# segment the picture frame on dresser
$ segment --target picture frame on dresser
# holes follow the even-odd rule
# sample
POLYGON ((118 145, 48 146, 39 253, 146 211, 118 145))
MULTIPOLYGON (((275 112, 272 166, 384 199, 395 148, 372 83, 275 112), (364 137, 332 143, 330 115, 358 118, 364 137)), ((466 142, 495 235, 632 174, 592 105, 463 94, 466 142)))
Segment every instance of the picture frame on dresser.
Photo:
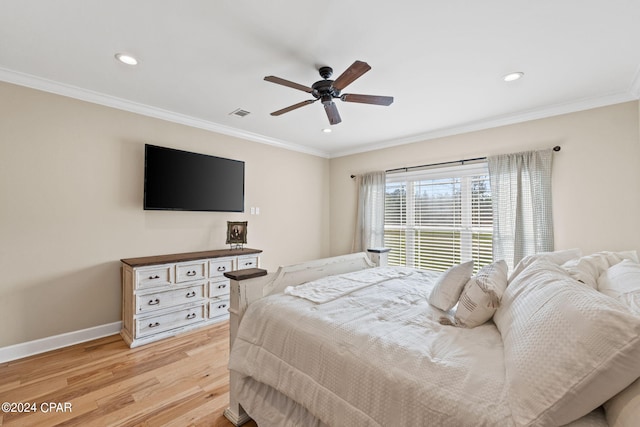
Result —
POLYGON ((170 337, 174 335, 228 319, 230 280, 223 275, 232 271, 259 267, 261 249, 239 248, 122 259, 122 323, 121 336, 131 348, 170 337))
POLYGON ((227 221, 227 233, 226 244, 230 245, 231 249, 241 249, 243 245, 247 243, 247 227, 248 223, 247 221, 235 222, 227 221))

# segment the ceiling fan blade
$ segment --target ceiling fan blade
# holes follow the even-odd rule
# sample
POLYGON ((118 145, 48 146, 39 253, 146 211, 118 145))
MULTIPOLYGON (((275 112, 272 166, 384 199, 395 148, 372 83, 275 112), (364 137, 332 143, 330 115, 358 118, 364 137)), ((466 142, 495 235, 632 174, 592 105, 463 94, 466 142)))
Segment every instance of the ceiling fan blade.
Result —
POLYGON ((389 96, 366 95, 358 94, 344 94, 339 98, 343 101, 348 102, 364 103, 367 104, 382 105, 387 106, 394 102, 394 98, 389 96))
POLYGON ((341 122, 341 118, 338 111, 337 107, 335 103, 331 101, 332 102, 323 102, 324 107, 328 118, 331 125, 333 125, 337 124, 341 122))
POLYGON ((302 85, 294 82, 274 76, 266 76, 263 80, 282 85, 309 93, 313 93, 313 89, 307 86, 302 85))
POLYGON ((282 114, 286 113, 304 106, 308 105, 318 100, 315 99, 313 100, 306 100, 301 102, 282 109, 271 113, 272 116, 278 116, 282 114))
POLYGON ((343 89, 358 78, 371 69, 371 68, 366 62, 360 61, 356 61, 347 69, 334 81, 332 85, 335 89, 339 90, 343 89))

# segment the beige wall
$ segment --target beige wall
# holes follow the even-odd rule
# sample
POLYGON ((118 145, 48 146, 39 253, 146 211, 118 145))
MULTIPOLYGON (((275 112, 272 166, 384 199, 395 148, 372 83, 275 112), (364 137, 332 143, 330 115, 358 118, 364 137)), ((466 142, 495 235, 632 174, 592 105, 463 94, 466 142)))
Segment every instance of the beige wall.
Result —
POLYGON ((262 260, 264 268, 275 269, 278 265, 329 256, 329 160, 180 125, 0 82, 0 325, 0 347, 120 321, 120 258, 225 248, 226 220, 248 220, 248 247, 264 249, 262 260), (245 213, 225 213, 146 211, 142 210, 144 143, 149 143, 246 161, 245 213), (260 215, 249 215, 250 206, 260 207, 260 215))
POLYGON ((491 129, 332 159, 331 164, 331 253, 335 255, 351 251, 356 211, 356 182, 348 177, 353 174, 498 154, 545 148, 560 145, 563 149, 553 156, 553 189, 555 244, 556 249, 579 247, 586 253, 602 250, 640 250, 640 143, 638 101, 491 129))
POLYGON ((328 160, 58 96, 0 82, 0 322, 0 347, 114 322, 120 320, 120 258, 223 248, 227 220, 248 220, 249 247, 264 249, 263 267, 272 270, 279 265, 350 252, 355 221, 356 186, 349 174, 562 145, 562 151, 554 156, 553 198, 557 248, 580 247, 587 253, 603 249, 640 249, 640 116, 638 101, 624 104, 328 160), (143 143, 150 143, 246 161, 245 214, 142 211, 143 143), (260 207, 261 215, 248 215, 250 206, 260 207))

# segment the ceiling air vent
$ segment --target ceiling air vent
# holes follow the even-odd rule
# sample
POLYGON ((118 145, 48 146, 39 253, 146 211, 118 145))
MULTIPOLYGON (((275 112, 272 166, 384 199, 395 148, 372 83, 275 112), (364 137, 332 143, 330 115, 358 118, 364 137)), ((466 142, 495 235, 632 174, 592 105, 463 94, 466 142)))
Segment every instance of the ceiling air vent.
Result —
POLYGON ((228 114, 230 115, 234 115, 240 117, 244 117, 250 114, 250 112, 239 108, 228 114))

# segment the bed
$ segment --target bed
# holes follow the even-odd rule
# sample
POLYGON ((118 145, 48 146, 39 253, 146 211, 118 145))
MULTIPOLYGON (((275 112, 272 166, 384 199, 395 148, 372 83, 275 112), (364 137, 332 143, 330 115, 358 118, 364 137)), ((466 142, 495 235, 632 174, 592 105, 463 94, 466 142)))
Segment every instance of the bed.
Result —
POLYGON ((635 252, 603 252, 584 257, 575 250, 536 255, 524 259, 509 276, 499 263, 474 274, 462 264, 442 273, 387 266, 378 253, 373 263, 367 254, 351 254, 281 268, 273 274, 232 276, 231 300, 230 405, 224 415, 237 426, 252 418, 260 427, 309 426, 621 426, 640 425, 640 266, 635 252))

